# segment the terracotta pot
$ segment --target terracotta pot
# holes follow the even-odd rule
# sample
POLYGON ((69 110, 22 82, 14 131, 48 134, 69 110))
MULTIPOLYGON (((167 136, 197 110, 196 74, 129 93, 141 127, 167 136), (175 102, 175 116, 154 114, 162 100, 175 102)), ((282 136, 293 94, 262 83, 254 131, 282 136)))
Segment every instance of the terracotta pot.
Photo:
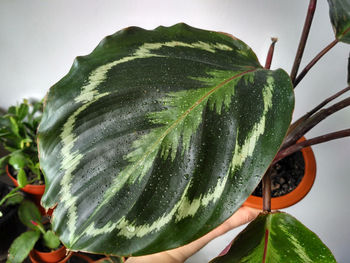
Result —
MULTIPOLYGON (((27 185, 21 189, 22 191, 32 195, 37 195, 41 197, 44 193, 45 189, 45 185, 31 185, 29 184, 27 185)), ((8 175, 11 180, 12 180, 16 187, 18 186, 18 182, 17 181, 11 174, 9 170, 9 166, 7 164, 6 169, 7 175, 8 175)))
MULTIPOLYGON (((311 189, 315 179, 316 173, 316 163, 313 151, 312 151, 311 147, 306 147, 301 150, 304 159, 305 165, 305 170, 304 175, 301 181, 297 187, 291 192, 285 195, 278 197, 271 197, 271 209, 275 210, 285 208, 291 206, 295 204, 304 198, 311 189)), ((263 209, 262 201, 262 197, 254 196, 250 195, 243 205, 259 209, 263 209)), ((299 141, 305 140, 304 136, 299 141)))
POLYGON ((29 256, 30 260, 34 263, 41 263, 45 262, 52 263, 63 263, 67 261, 72 255, 73 253, 72 251, 68 253, 66 249, 63 245, 62 247, 58 249, 51 252, 41 252, 39 251, 34 249, 30 252, 29 256))
MULTIPOLYGON (((33 185, 29 184, 22 188, 21 189, 22 191, 31 195, 32 199, 32 200, 38 207, 42 215, 47 215, 51 216, 53 211, 53 209, 50 209, 46 212, 44 208, 41 205, 41 198, 45 191, 45 185, 33 185)), ((6 169, 6 171, 8 176, 12 181, 16 187, 18 186, 18 182, 17 181, 11 174, 9 170, 9 166, 7 164, 6 169)))

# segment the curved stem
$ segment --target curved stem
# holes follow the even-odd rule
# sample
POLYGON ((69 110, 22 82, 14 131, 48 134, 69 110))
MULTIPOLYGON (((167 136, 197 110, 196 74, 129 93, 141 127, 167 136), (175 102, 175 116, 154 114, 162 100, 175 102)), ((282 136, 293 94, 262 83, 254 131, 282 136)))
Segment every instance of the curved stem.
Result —
POLYGON ((310 61, 310 62, 302 71, 296 78, 293 84, 295 88, 298 84, 305 76, 308 72, 323 56, 336 45, 339 41, 336 39, 335 39, 320 52, 315 56, 315 58, 310 61))
POLYGON ((263 192, 262 196, 263 198, 263 211, 266 212, 271 212, 271 174, 270 172, 271 168, 269 168, 264 175, 262 180, 263 192))
POLYGON ((294 83, 300 64, 303 54, 307 40, 310 29, 312 22, 314 13, 316 8, 317 0, 310 0, 308 8, 308 10, 304 25, 303 30, 299 44, 294 62, 291 73, 291 79, 293 83, 294 83))
POLYGON ((272 164, 276 163, 280 160, 302 149, 303 148, 313 145, 337 139, 350 136, 350 129, 345 129, 343 130, 327 134, 320 136, 307 140, 297 143, 279 152, 275 158, 272 164))
POLYGON ((290 147, 291 146, 297 142, 301 137, 315 126, 320 122, 329 116, 340 110, 349 106, 350 106, 350 97, 348 97, 329 107, 321 110, 314 114, 314 115, 307 119, 296 127, 289 133, 285 139, 281 148, 283 150, 290 147))

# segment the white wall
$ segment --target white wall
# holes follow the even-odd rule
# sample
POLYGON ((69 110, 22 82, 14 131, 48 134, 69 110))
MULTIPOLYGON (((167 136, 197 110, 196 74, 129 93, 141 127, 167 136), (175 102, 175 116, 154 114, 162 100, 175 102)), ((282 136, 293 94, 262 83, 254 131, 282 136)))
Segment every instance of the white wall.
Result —
MULTIPOLYGON (((196 0, 158 1, 154 0, 142 1, 103 0, 99 1, 85 0, 52 0, 48 1, 32 0, 1 0, 0 5, 0 107, 6 108, 24 98, 30 97, 41 98, 51 86, 67 73, 75 56, 89 54, 103 37, 130 25, 135 25, 150 29, 160 25, 168 26, 180 22, 185 22, 192 26, 231 33, 251 46, 263 64, 272 35, 279 38, 277 45, 272 68, 281 67, 290 72, 308 4, 307 0, 282 1, 274 0, 230 0, 196 0)), ((350 138, 314 147, 318 165, 318 172, 315 184, 309 195, 300 203, 286 210, 291 213, 319 235, 334 253, 339 262, 348 262, 350 255, 348 247, 350 240, 350 207, 348 203, 350 182, 349 165, 350 138)), ((295 112, 296 117, 310 109, 323 99, 346 86, 346 71, 349 48, 346 44, 338 44, 311 72, 298 87, 296 91, 297 102, 295 112)), ((308 61, 321 49, 333 39, 333 33, 329 22, 327 1, 319 1, 302 66, 308 61)), ((308 134, 308 138, 350 126, 350 109, 343 111, 328 119, 308 134)), ((206 262, 221 251, 237 232, 237 230, 211 243, 187 262, 206 262)))

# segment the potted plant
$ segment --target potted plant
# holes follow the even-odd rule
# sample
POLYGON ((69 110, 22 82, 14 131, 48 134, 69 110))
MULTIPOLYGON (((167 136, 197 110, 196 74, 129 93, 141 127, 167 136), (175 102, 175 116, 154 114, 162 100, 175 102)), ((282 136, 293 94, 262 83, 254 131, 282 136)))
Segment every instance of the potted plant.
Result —
POLYGON ((36 136, 36 132, 41 118, 42 110, 42 102, 33 102, 31 105, 26 99, 21 104, 9 107, 8 112, 0 117, 0 141, 2 145, 8 152, 7 154, 0 159, 0 166, 1 170, 6 170, 6 172, 17 188, 32 195, 35 199, 37 204, 39 205, 40 199, 45 190, 44 179, 40 170, 37 147, 36 136))
POLYGON ((66 262, 72 254, 67 252, 65 247, 61 245, 61 243, 59 239, 51 229, 51 226, 48 221, 43 218, 35 204, 28 200, 24 200, 21 204, 18 211, 19 218, 23 224, 28 227, 28 231, 24 232, 14 240, 10 248, 7 262, 22 262, 29 256, 32 262, 66 262))
POLYGON ((350 135, 349 129, 298 142, 305 133, 325 118, 350 104, 349 97, 327 108, 324 106, 350 89, 344 89, 319 105, 294 123, 290 125, 294 106, 294 88, 322 55, 339 41, 349 42, 349 5, 341 1, 329 1, 331 20, 336 31, 336 39, 324 50, 297 76, 298 69, 305 45, 316 2, 311 0, 307 18, 292 73, 288 74, 282 69, 270 70, 275 40, 272 45, 264 68, 260 64, 252 50, 242 41, 217 32, 201 30, 182 24, 150 30, 130 27, 104 39, 90 55, 77 58, 68 74, 50 89, 46 98, 44 112, 38 135, 41 166, 44 172, 48 188, 42 200, 47 209, 57 204, 53 219, 53 228, 67 247, 72 250, 122 256, 149 254, 181 246, 205 234, 220 224, 239 208, 263 178, 263 213, 238 237, 233 246, 241 248, 241 255, 229 252, 226 258, 215 259, 215 262, 237 262, 244 257, 252 262, 267 262, 274 257, 280 262, 319 262, 322 256, 328 263, 336 260, 319 238, 291 216, 280 212, 271 212, 270 167, 283 158, 307 146, 350 135))

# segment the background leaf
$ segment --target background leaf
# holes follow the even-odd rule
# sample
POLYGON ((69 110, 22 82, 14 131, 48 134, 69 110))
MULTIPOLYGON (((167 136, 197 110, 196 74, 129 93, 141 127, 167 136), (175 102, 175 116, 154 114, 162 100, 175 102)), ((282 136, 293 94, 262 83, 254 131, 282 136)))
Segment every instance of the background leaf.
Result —
POLYGON ((180 246, 197 238, 220 224, 239 208, 258 183, 278 150, 290 123, 294 102, 293 90, 288 74, 281 69, 273 71, 262 69, 255 55, 249 47, 240 40, 215 32, 196 29, 182 23, 168 28, 162 26, 150 31, 132 27, 105 38, 91 54, 85 57, 78 57, 68 75, 50 89, 39 132, 40 163, 45 175, 46 189, 42 202, 47 208, 57 205, 53 218, 53 229, 68 249, 115 255, 139 255, 152 253, 180 246))
POLYGON ((27 163, 27 160, 23 153, 19 152, 14 152, 16 153, 11 154, 9 161, 10 166, 11 165, 17 170, 21 169, 26 167, 27 163))
POLYGON ((60 241, 53 231, 52 230, 47 230, 43 236, 43 244, 47 247, 51 249, 55 249, 59 247, 60 243, 60 241))
POLYGON ((253 263, 260 262, 265 263, 282 262, 305 263, 317 262, 318 263, 326 263, 337 262, 330 251, 315 234, 293 217, 285 213, 279 212, 265 214, 261 214, 242 231, 234 240, 228 253, 211 261, 211 263, 233 263, 240 262, 253 263))
POLYGON ((328 0, 330 11, 330 17, 336 37, 339 41, 350 44, 350 2, 347 0, 328 0))
POLYGON ((33 249, 35 244, 38 240, 40 236, 40 232, 38 231, 28 231, 23 233, 18 237, 17 237, 11 245, 8 256, 7 263, 18 263, 23 262, 25 258, 29 255, 30 251, 33 249))
POLYGON ((39 210, 35 204, 30 201, 26 200, 24 200, 21 204, 18 211, 19 218, 21 222, 29 228, 35 230, 39 229, 30 222, 33 221, 39 224, 41 224, 41 215, 39 210))

